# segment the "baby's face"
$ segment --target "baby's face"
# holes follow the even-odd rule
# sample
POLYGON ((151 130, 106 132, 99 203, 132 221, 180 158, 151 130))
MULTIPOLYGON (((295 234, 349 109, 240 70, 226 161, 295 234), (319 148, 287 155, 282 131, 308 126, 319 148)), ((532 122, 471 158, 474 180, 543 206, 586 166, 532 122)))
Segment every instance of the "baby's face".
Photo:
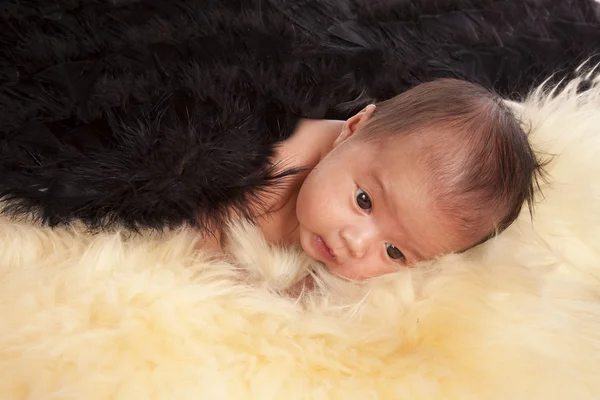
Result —
POLYGON ((300 243, 305 251, 311 258, 323 262, 331 273, 351 279, 360 280, 388 273, 420 261, 432 259, 440 255, 462 250, 470 245, 473 239, 461 234, 458 226, 453 226, 436 207, 431 191, 431 178, 419 159, 419 151, 426 151, 414 138, 389 139, 386 143, 364 142, 360 140, 346 140, 329 153, 324 158, 308 176, 300 190, 297 202, 297 215, 299 222, 300 243))

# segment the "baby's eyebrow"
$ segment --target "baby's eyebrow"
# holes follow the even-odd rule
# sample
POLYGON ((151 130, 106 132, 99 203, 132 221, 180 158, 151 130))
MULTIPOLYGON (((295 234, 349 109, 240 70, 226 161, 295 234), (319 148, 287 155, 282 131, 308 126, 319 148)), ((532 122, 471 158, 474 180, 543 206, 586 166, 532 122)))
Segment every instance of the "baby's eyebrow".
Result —
POLYGON ((386 199, 386 203, 388 200, 387 194, 387 190, 384 185, 383 181, 380 177, 378 173, 377 173, 372 169, 371 169, 368 174, 369 179, 372 180, 386 199))

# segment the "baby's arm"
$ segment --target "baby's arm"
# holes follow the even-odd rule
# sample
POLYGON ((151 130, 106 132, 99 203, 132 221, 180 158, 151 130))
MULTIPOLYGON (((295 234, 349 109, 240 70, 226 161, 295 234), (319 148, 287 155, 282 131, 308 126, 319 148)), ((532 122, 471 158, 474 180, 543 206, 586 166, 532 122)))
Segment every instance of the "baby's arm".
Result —
MULTIPOLYGON (((223 245, 222 239, 224 231, 223 227, 209 222, 208 225, 203 224, 201 229, 199 230, 196 229, 197 235, 196 240, 195 249, 205 252, 224 254, 223 245)), ((231 213, 228 218, 224 218, 228 221, 231 217, 231 213)))
POLYGON ((196 245, 196 249, 213 252, 223 253, 222 245, 221 240, 221 232, 210 232, 212 233, 201 234, 199 239, 197 241, 196 245))

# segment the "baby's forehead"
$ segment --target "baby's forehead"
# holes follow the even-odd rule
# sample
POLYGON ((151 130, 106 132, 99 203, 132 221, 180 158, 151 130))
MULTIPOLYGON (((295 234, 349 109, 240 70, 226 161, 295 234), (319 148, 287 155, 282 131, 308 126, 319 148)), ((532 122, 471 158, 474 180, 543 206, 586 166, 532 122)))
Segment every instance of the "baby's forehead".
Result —
POLYGON ((458 140, 452 141, 450 136, 447 140, 441 140, 444 136, 427 135, 424 131, 422 134, 400 139, 391 137, 380 142, 371 153, 371 159, 368 163, 369 174, 382 176, 388 182, 384 182, 400 191, 413 190, 406 185, 413 187, 420 186, 422 194, 430 198, 439 198, 441 193, 448 192, 470 173, 466 169, 473 163, 468 163, 470 146, 458 140))
MULTIPOLYGON (((402 144, 404 146, 432 146, 449 141, 466 141, 470 135, 468 133, 469 129, 463 125, 449 120, 444 122, 434 122, 418 124, 405 129, 389 131, 387 130, 375 130, 366 141, 375 143, 380 146, 385 146, 402 144)), ((488 123, 492 123, 492 120, 488 118, 482 118, 476 129, 479 129, 488 123)))

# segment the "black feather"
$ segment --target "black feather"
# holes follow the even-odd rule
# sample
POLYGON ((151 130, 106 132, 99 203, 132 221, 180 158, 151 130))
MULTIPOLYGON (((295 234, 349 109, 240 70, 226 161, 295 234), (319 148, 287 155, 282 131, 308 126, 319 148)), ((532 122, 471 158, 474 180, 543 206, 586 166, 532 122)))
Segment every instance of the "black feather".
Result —
POLYGON ((553 73, 558 80, 599 50, 600 34, 595 2, 590 0, 115 0, 7 0, 0 7, 0 195, 7 214, 34 216, 53 226, 80 219, 93 229, 119 224, 129 228, 162 228, 187 223, 202 227, 222 223, 230 206, 252 218, 249 202, 286 177, 268 161, 274 144, 290 136, 299 118, 346 118, 369 102, 389 98, 422 82, 440 77, 456 77, 478 82, 516 99, 553 73))

